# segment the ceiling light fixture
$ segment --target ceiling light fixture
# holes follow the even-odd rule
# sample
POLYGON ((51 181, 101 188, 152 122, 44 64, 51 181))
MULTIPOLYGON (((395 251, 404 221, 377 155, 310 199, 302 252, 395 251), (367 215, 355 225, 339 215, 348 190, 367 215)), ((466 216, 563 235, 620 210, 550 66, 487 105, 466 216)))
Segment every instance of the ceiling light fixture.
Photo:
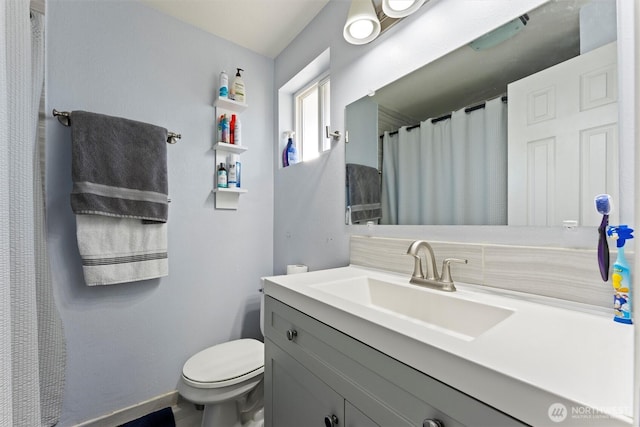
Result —
POLYGON ((349 43, 359 45, 368 43, 375 39, 380 34, 381 26, 375 11, 373 4, 371 0, 352 0, 347 19, 344 27, 343 36, 349 43))
POLYGON ((382 0, 382 9, 384 14, 392 18, 402 18, 407 16, 413 13, 422 6, 425 2, 425 0, 382 0))

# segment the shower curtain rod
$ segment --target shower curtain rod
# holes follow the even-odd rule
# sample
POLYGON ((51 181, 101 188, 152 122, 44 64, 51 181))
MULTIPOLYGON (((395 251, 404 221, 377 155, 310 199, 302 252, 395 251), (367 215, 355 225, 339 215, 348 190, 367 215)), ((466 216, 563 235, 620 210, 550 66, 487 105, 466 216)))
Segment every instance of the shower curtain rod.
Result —
MULTIPOLYGON (((465 108, 465 113, 469 113, 479 109, 485 108, 486 102, 482 102, 482 103, 472 106, 465 108)), ((432 124, 449 119, 453 116, 451 113, 435 118, 431 119, 432 124)), ((415 128, 420 127, 420 123, 416 125, 408 126, 405 130, 409 131, 415 128)), ((506 95, 501 97, 501 101, 507 103, 508 99, 506 95)), ((389 135, 393 135, 398 133, 398 131, 394 131, 389 133, 389 135)), ((383 135, 380 135, 379 138, 383 138, 383 135)))
MULTIPOLYGON (((54 108, 52 113, 55 118, 56 116, 58 120, 63 126, 70 127, 70 113, 65 111, 59 111, 54 108)), ((176 139, 181 139, 181 134, 176 133, 172 132, 168 132, 167 139, 167 143, 171 144, 175 144, 177 142, 176 139)))

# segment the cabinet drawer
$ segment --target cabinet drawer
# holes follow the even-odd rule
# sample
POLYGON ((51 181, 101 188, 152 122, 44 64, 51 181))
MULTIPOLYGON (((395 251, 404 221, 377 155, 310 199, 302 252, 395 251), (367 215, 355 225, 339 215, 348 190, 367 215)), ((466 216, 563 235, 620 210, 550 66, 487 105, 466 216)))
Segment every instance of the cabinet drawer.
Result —
POLYGON ((442 420, 446 426, 524 426, 520 422, 368 346, 270 297, 265 298, 265 336, 288 353, 334 390, 338 392, 367 416, 382 426, 421 426, 424 419, 433 418, 442 420))

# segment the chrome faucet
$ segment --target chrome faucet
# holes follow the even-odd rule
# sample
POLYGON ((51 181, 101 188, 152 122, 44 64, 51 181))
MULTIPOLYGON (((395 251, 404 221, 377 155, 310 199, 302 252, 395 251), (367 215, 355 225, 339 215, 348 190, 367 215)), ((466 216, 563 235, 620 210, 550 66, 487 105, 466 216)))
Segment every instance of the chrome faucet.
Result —
POLYGON ((442 272, 442 276, 438 273, 433 249, 427 241, 423 240, 416 240, 408 247, 407 255, 414 256, 414 270, 409 283, 411 283, 445 291, 452 292, 456 290, 454 283, 451 277, 450 264, 453 262, 466 264, 468 261, 465 259, 453 258, 448 258, 443 261, 442 272), (426 259, 426 274, 423 272, 421 259, 419 255, 420 249, 426 249, 427 256, 426 259))

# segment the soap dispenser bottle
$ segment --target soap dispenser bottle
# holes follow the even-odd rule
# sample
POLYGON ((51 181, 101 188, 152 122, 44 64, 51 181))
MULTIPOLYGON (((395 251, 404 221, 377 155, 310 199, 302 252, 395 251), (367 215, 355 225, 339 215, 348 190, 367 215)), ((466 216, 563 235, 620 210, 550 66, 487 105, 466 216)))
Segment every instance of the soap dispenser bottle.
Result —
POLYGON ((241 71, 245 71, 242 69, 237 67, 237 71, 233 80, 231 87, 231 98, 237 102, 242 103, 246 103, 246 97, 245 86, 241 75, 241 71))

